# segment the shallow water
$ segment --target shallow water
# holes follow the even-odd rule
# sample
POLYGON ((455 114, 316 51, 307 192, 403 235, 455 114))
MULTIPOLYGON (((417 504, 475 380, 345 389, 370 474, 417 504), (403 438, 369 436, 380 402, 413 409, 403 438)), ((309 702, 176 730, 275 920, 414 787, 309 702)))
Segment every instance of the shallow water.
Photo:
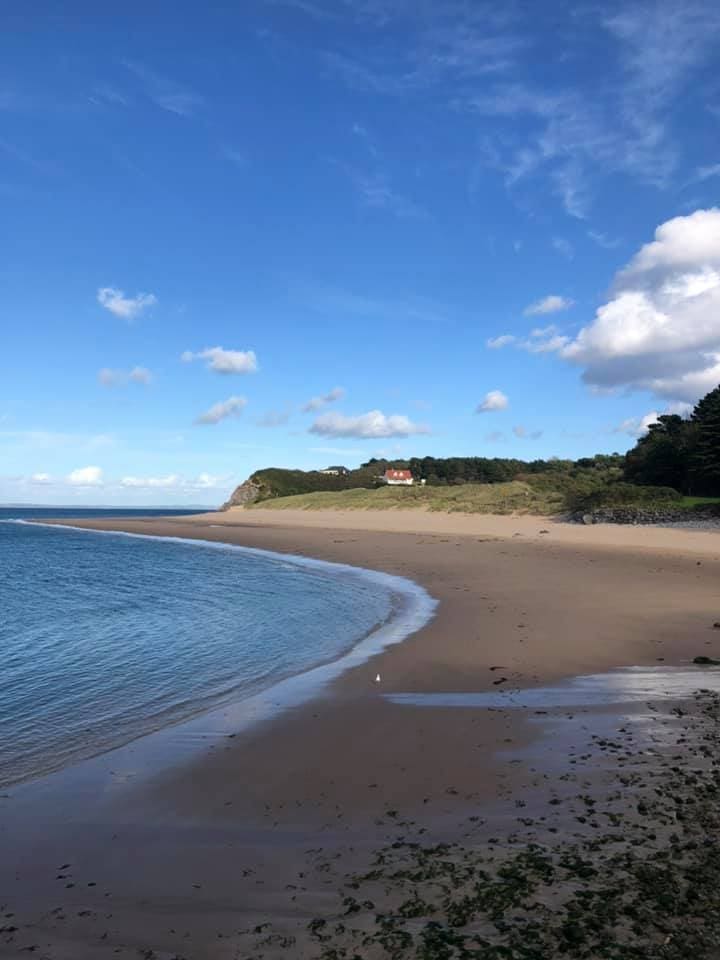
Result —
POLYGON ((229 701, 248 698, 290 676, 341 657, 362 638, 393 617, 401 602, 402 581, 334 565, 213 544, 134 537, 14 523, 0 523, 0 652, 3 668, 0 678, 0 783, 6 784, 33 777, 123 744, 141 735, 229 701))
POLYGON ((523 689, 508 689, 487 692, 435 693, 394 693, 385 695, 386 699, 395 704, 419 707, 435 707, 543 709, 597 707, 643 703, 648 701, 688 699, 698 689, 720 690, 720 666, 689 666, 627 667, 601 674, 579 676, 552 686, 523 689))

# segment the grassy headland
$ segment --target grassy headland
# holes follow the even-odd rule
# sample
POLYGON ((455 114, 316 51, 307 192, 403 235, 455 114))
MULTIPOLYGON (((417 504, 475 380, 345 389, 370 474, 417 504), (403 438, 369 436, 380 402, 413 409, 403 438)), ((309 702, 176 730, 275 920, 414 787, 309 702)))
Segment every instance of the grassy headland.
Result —
POLYGON ((292 494, 284 493, 297 482, 295 470, 287 480, 281 476, 285 471, 272 471, 281 483, 253 501, 246 504, 248 508, 267 508, 277 510, 421 510, 436 512, 478 514, 587 515, 617 519, 662 518, 676 513, 691 517, 720 512, 720 498, 701 498, 685 497, 671 488, 642 486, 626 483, 595 471, 578 469, 573 471, 520 476, 517 480, 494 483, 464 483, 449 485, 380 486, 311 491, 292 494))

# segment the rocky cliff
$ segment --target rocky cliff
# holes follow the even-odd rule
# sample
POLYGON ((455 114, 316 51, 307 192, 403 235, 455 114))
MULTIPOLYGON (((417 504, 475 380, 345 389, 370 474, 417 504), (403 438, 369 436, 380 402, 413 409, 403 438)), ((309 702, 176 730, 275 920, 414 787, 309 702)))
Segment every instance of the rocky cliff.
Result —
POLYGON ((240 507, 252 503, 261 498, 262 494, 262 487, 251 476, 234 490, 228 501, 221 506, 219 510, 227 510, 233 507, 240 507))

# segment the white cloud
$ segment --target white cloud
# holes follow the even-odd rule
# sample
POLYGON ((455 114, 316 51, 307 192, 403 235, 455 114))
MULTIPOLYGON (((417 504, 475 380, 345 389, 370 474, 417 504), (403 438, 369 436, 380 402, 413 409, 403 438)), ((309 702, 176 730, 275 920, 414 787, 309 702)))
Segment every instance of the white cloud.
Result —
POLYGON ((152 375, 151 371, 143 367, 137 366, 128 371, 119 369, 103 368, 98 372, 98 382, 106 387, 125 386, 130 382, 145 385, 149 385, 152 381, 152 375))
POLYGON ((318 410, 329 404, 341 399, 345 396, 345 390, 340 387, 335 387, 326 394, 314 397, 305 404, 302 408, 302 412, 313 412, 318 410))
POLYGON ((693 402, 720 382, 720 210, 713 208, 669 220, 658 227, 653 241, 643 246, 616 278, 612 297, 596 311, 595 320, 580 330, 576 338, 558 346, 560 356, 584 367, 583 379, 592 386, 603 389, 622 387, 647 390, 667 399, 693 402))
POLYGON ((515 335, 505 334, 487 340, 486 343, 487 347, 491 349, 500 349, 506 346, 514 344, 518 339, 515 335))
POLYGON ((206 348, 200 352, 185 351, 181 356, 182 362, 191 362, 197 359, 204 359, 208 361, 207 367, 215 372, 223 375, 255 373, 258 368, 256 354, 252 351, 227 350, 219 347, 206 348))
POLYGON ((431 430, 426 426, 412 422, 408 417, 401 415, 386 415, 377 409, 364 414, 352 417, 336 413, 330 413, 319 416, 310 428, 309 432, 320 436, 343 437, 372 438, 405 437, 421 434, 428 434, 431 430))
POLYGON ((196 489, 213 489, 227 485, 230 480, 226 477, 219 477, 203 472, 195 480, 191 481, 191 486, 196 489))
POLYGON ((634 438, 638 438, 646 434, 650 425, 657 422, 660 415, 657 411, 653 411, 642 417, 629 418, 623 421, 615 430, 616 433, 626 433, 634 438))
POLYGON ((232 417, 239 417, 248 401, 243 397, 236 396, 232 396, 226 400, 215 404, 197 418, 195 423, 204 425, 217 424, 226 419, 232 417))
POLYGON ((675 414, 687 419, 693 411, 693 405, 685 402, 679 402, 670 405, 661 413, 657 411, 652 411, 641 417, 635 417, 626 419, 616 428, 614 432, 619 433, 626 433, 635 438, 639 438, 647 433, 650 426, 654 423, 656 423, 661 415, 675 414))
POLYGON ((189 479, 176 474, 158 477, 144 477, 128 476, 120 479, 120 486, 125 488, 140 489, 171 489, 181 491, 188 491, 220 488, 228 485, 231 478, 214 476, 207 473, 201 473, 198 477, 189 479))
POLYGON ((501 390, 494 390, 487 393, 484 398, 478 406, 475 412, 480 413, 501 411, 507 409, 509 402, 508 398, 501 390))
POLYGON ((533 353, 543 353, 554 352, 561 349, 568 343, 569 339, 567 336, 561 334, 558 328, 554 325, 550 325, 544 328, 537 328, 531 331, 530 336, 523 340, 518 342, 519 347, 533 353))
POLYGON ((96 466, 87 466, 87 467, 75 469, 66 477, 66 483, 72 486, 88 487, 91 486, 101 486, 103 483, 103 473, 102 469, 96 466))
POLYGON ((153 294, 140 293, 133 297, 126 297, 123 291, 112 287, 98 288, 97 299, 100 305, 116 316, 129 321, 136 319, 146 310, 157 303, 157 297, 153 294))
POLYGON ((180 485, 180 478, 177 474, 172 474, 164 477, 149 477, 143 478, 132 476, 123 477, 120 481, 120 485, 124 487, 137 488, 174 488, 180 485))
POLYGON ((41 485, 47 485, 52 483, 52 479, 50 475, 46 473, 36 473, 31 476, 30 481, 32 484, 41 485))
POLYGON ((564 311, 570 309, 574 304, 574 300, 558 295, 549 295, 531 304, 523 311, 525 316, 544 315, 564 311))

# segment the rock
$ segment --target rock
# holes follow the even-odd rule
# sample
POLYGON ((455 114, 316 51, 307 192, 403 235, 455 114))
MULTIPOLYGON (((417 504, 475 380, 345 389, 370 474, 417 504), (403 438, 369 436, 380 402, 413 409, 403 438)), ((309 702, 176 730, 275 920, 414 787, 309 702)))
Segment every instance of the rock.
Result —
POLYGON ((582 523, 587 525, 591 525, 595 523, 595 518, 593 514, 584 514, 581 519, 582 523))
POLYGON ((693 659, 693 663, 697 665, 720 665, 720 660, 716 659, 706 656, 697 656, 693 659))
POLYGON ((227 510, 232 507, 241 506, 254 502, 259 498, 261 491, 261 487, 250 478, 235 489, 228 501, 222 505, 221 510, 227 510))
POLYGON ((717 621, 713 623, 713 628, 716 629, 720 629, 720 621, 717 621))

